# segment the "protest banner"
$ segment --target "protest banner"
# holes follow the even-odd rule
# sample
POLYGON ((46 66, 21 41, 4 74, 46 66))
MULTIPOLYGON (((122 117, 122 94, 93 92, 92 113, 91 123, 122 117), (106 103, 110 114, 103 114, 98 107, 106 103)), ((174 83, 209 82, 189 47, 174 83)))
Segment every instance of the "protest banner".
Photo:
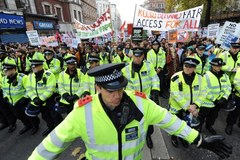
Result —
POLYGON ((135 11, 134 15, 134 19, 133 26, 136 27, 143 27, 144 30, 155 30, 166 31, 176 29, 181 29, 189 31, 196 31, 198 30, 201 17, 203 9, 203 5, 197 7, 186 10, 180 12, 172 13, 162 13, 151 11, 137 5, 135 11))
POLYGON ((230 33, 222 44, 221 47, 222 48, 226 50, 229 50, 230 48, 231 43, 233 43, 237 42, 238 38, 238 37, 231 34, 230 33))
POLYGON ((72 43, 71 47, 76 48, 78 47, 78 44, 82 41, 78 38, 74 38, 73 40, 72 38, 72 43))
POLYGON ((132 41, 135 42, 141 42, 143 37, 143 28, 141 27, 133 27, 132 36, 132 41))
POLYGON ((240 35, 240 24, 233 22, 226 21, 223 26, 215 42, 215 43, 219 44, 223 44, 226 40, 227 38, 230 34, 239 38, 240 37, 239 33, 240 35))
POLYGON ((208 27, 203 27, 202 30, 202 37, 207 37, 208 33, 208 27))
POLYGON ((37 30, 33 30, 31 31, 26 31, 27 36, 31 45, 36 46, 40 45, 40 40, 38 35, 37 30))
POLYGON ((99 17, 96 22, 90 25, 83 24, 75 19, 74 21, 74 25, 77 32, 76 35, 77 38, 84 39, 92 38, 101 36, 110 32, 112 32, 112 27, 110 15, 110 10, 108 7, 108 10, 99 17))
POLYGON ((177 42, 189 42, 190 41, 192 36, 192 32, 184 30, 177 30, 177 42))
POLYGON ((39 37, 40 41, 40 45, 45 45, 49 47, 50 46, 55 47, 53 46, 58 46, 58 42, 56 38, 54 37, 56 36, 52 36, 46 37, 48 36, 41 36, 43 37, 39 37))
POLYGON ((219 32, 219 25, 221 24, 218 23, 216 24, 209 24, 208 27, 207 38, 214 38, 218 36, 219 32))

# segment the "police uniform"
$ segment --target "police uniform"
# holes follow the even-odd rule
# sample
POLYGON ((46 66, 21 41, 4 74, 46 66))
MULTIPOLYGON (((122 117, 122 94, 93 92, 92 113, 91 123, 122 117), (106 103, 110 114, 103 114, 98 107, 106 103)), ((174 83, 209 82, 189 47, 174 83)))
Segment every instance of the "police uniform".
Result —
POLYGON ((38 47, 36 46, 32 46, 30 45, 26 48, 28 49, 28 53, 26 57, 25 64, 26 62, 25 69, 25 73, 28 74, 31 72, 31 62, 30 62, 35 52, 35 50, 34 49, 38 47), (30 50, 32 51, 29 51, 30 50))
POLYGON ((157 74, 160 80, 160 86, 161 96, 164 98, 168 98, 168 95, 166 94, 167 90, 165 77, 165 73, 163 73, 167 70, 165 70, 166 60, 166 54, 162 47, 160 47, 160 43, 156 40, 155 39, 152 43, 152 45, 157 45, 159 46, 157 50, 152 49, 148 51, 147 56, 147 61, 151 63, 154 67, 156 71, 158 70, 162 70, 158 73, 157 74))
MULTIPOLYGON (((204 138, 195 130, 186 125, 186 123, 170 113, 165 109, 157 105, 152 101, 148 99, 144 93, 131 91, 122 91, 123 97, 120 104, 111 110, 106 105, 103 100, 102 94, 97 94, 80 99, 76 104, 76 108, 67 116, 63 122, 54 129, 37 147, 29 158, 29 160, 54 159, 72 142, 80 136, 84 142, 87 148, 86 154, 86 159, 119 159, 140 160, 142 157, 142 152, 144 145, 146 136, 146 132, 148 125, 155 124, 169 133, 180 136, 185 139, 190 143, 194 143, 199 147, 207 148, 224 157, 230 155, 231 149, 224 144, 219 136, 212 140, 210 136, 208 141, 204 138), (217 145, 214 148, 212 145, 213 143, 217 145), (221 147, 226 147, 226 152, 225 150, 221 147)), ((108 64, 93 68, 87 73, 91 76, 94 76, 98 86, 104 88, 109 91, 119 91, 127 85, 127 80, 120 71, 125 66, 124 62, 119 64, 108 64)))
MULTIPOLYGON (((208 56, 204 54, 200 56, 198 53, 197 53, 187 56, 190 57, 197 59, 199 62, 199 63, 196 68, 195 72, 203 76, 206 72, 207 71, 209 70, 210 66, 208 56)), ((204 45, 200 45, 196 48, 203 50, 205 50, 206 46, 204 45)))
MULTIPOLYGON (((57 108, 60 109, 66 108, 66 112, 69 113, 72 111, 74 103, 80 97, 83 92, 83 90, 84 82, 83 84, 84 75, 80 70, 80 69, 75 68, 74 71, 70 71, 70 70, 68 67, 67 69, 61 72, 59 76, 58 83, 59 93, 61 96, 59 107, 63 107, 61 108, 57 108)), ((71 55, 70 55, 64 59, 67 65, 75 65, 76 68, 77 66, 77 61, 75 56, 71 55)))
MULTIPOLYGON (((61 71, 61 67, 60 60, 59 60, 56 58, 52 57, 50 60, 47 60, 47 58, 44 62, 44 67, 43 65, 44 70, 52 72, 55 76, 57 81, 59 76, 59 75, 61 71)), ((55 53, 51 50, 46 50, 42 53, 45 55, 51 54, 53 56, 54 54, 55 53)))
MULTIPOLYGON (((237 52, 239 53, 234 54, 229 51, 225 51, 225 52, 220 53, 218 57, 223 59, 223 61, 227 64, 223 66, 222 68, 223 72, 224 70, 228 75, 230 79, 232 85, 233 84, 233 80, 236 73, 236 68, 240 68, 240 51, 237 52)), ((231 47, 236 48, 240 48, 240 44, 236 43, 231 43, 231 47)))
POLYGON ((12 58, 6 58, 3 64, 4 69, 5 71, 10 70, 15 68, 16 70, 16 72, 12 75, 8 77, 6 76, 3 77, 2 84, 3 94, 4 98, 7 102, 7 105, 4 107, 9 107, 16 117, 17 118, 24 124, 24 126, 19 132, 20 135, 24 133, 31 128, 31 123, 29 119, 25 114, 24 111, 26 106, 28 102, 28 98, 26 94, 25 83, 26 85, 27 76, 22 73, 18 73, 17 70, 17 66, 15 60, 12 58))
MULTIPOLYGON (((143 92, 144 93, 156 103, 159 104, 160 81, 154 68, 149 62, 143 61, 139 64, 135 64, 133 60, 127 66, 122 69, 123 74, 128 80, 128 84, 126 87, 127 90, 131 90, 143 92)), ((151 125, 148 130, 147 135, 147 144, 149 148, 153 148, 153 144, 150 136, 153 132, 153 126, 151 125)), ((139 57, 143 55, 144 53, 144 49, 142 48, 133 48, 133 56, 139 57)))
POLYGON ((112 64, 113 63, 118 63, 125 62, 126 63, 131 61, 131 58, 130 58, 126 55, 123 53, 123 46, 118 46, 117 49, 117 53, 113 58, 112 64), (121 54, 118 53, 121 52, 121 54))
MULTIPOLYGON (((26 108, 25 113, 29 116, 33 126, 32 134, 34 134, 38 131, 39 121, 38 114, 41 113, 43 118, 47 124, 48 129, 43 132, 43 136, 47 135, 50 131, 54 129, 55 125, 59 124, 62 120, 62 118, 54 112, 52 108, 50 108, 54 106, 54 94, 56 91, 56 79, 53 73, 50 72, 43 69, 36 73, 32 73, 28 75, 27 83, 26 86, 27 94, 31 100, 30 101, 26 108)), ((43 66, 44 60, 44 56, 40 53, 35 53, 33 57, 32 58, 31 63, 32 67, 37 67, 35 66, 39 65, 43 66)))
MULTIPOLYGON (((216 135, 216 131, 211 127, 214 125, 215 121, 218 116, 218 111, 219 113, 220 108, 226 108, 228 103, 227 99, 231 93, 231 84, 228 76, 222 70, 218 72, 211 68, 211 70, 206 72, 206 73, 203 78, 205 79, 203 80, 207 85, 206 95, 202 102, 202 106, 200 108, 199 114, 198 119, 199 117, 200 123, 199 129, 200 131, 203 124, 205 119, 206 119, 206 124, 205 126, 211 134, 216 135)), ((221 58, 215 58, 209 63, 213 66, 224 66, 225 64, 221 58)))
MULTIPOLYGON (((96 94, 97 92, 95 86, 95 78, 91 76, 90 76, 87 74, 85 74, 84 77, 84 92, 82 96, 91 95, 96 94)), ((101 62, 101 61, 100 57, 91 55, 89 55, 88 60, 89 63, 97 63, 101 62)), ((91 69, 93 68, 88 68, 91 69)))
MULTIPOLYGON (((188 110, 189 106, 192 104, 194 104, 199 107, 201 106, 202 98, 203 98, 205 93, 204 88, 205 90, 204 84, 202 80, 202 76, 197 74, 194 71, 191 76, 186 74, 182 71, 176 73, 171 77, 170 88, 169 109, 171 113, 176 115, 181 119, 182 119, 186 120, 189 124, 190 126, 191 122, 188 118, 190 114, 188 110)), ((199 62, 198 60, 189 57, 184 60, 184 65, 189 65, 192 67, 196 67, 199 62)), ((178 145, 177 136, 172 136, 172 143, 176 148, 178 145)), ((181 139, 182 143, 184 147, 188 147, 187 143, 181 139)))

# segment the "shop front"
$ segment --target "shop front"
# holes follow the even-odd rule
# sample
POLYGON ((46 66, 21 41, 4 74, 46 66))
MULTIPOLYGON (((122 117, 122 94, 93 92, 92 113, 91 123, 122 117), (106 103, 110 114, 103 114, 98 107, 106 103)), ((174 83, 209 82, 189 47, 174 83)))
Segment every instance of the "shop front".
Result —
POLYGON ((28 39, 26 35, 26 25, 25 20, 23 15, 18 15, 15 13, 12 14, 0 13, 0 42, 3 43, 8 43, 12 42, 19 43, 27 43, 28 41, 28 39))

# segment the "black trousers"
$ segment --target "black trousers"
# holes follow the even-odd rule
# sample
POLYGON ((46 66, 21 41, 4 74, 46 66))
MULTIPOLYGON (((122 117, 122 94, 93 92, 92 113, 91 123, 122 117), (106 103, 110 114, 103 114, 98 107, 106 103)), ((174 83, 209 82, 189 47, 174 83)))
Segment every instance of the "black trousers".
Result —
POLYGON ((5 99, 0 98, 0 110, 1 114, 2 118, 1 116, 3 122, 8 124, 11 125, 15 124, 17 120, 16 116, 15 116, 9 106, 4 100, 5 99))
POLYGON ((56 126, 62 122, 63 121, 63 117, 56 111, 55 110, 54 106, 56 102, 56 100, 55 102, 56 97, 60 96, 56 93, 54 93, 51 97, 46 100, 46 105, 49 109, 49 111, 53 120, 55 126, 56 126))
POLYGON ((200 123, 199 127, 201 131, 201 128, 205 121, 206 119, 206 126, 213 126, 218 116, 218 115, 220 108, 221 107, 216 106, 212 108, 205 107, 201 107, 199 112, 199 116, 198 116, 200 123))
POLYGON ((13 113, 16 117, 18 119, 25 125, 23 126, 31 126, 31 122, 29 118, 25 113, 25 109, 27 105, 27 102, 24 104, 19 105, 11 106, 10 107, 13 113))
MULTIPOLYGON (((227 121, 226 119, 227 122, 227 125, 234 125, 237 121, 237 120, 240 116, 240 97, 235 96, 234 99, 235 97, 236 105, 236 109, 230 112, 229 113, 227 117, 227 121)), ((240 120, 239 121, 240 123, 240 120)))
POLYGON ((157 74, 160 80, 160 93, 163 93, 167 91, 166 78, 165 74, 165 70, 163 70, 158 74, 157 74))

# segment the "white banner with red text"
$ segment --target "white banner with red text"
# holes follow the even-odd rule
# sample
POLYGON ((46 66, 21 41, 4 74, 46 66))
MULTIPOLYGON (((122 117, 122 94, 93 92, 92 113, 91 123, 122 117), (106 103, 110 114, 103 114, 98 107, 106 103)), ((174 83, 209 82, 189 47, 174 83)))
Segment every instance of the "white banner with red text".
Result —
POLYGON ((196 31, 198 30, 201 17, 203 9, 203 5, 197 7, 186 10, 180 12, 172 13, 162 13, 151 11, 139 6, 136 6, 136 10, 135 10, 133 26, 136 27, 143 27, 144 30, 150 30, 167 31, 177 29, 181 29, 189 31, 196 31))

